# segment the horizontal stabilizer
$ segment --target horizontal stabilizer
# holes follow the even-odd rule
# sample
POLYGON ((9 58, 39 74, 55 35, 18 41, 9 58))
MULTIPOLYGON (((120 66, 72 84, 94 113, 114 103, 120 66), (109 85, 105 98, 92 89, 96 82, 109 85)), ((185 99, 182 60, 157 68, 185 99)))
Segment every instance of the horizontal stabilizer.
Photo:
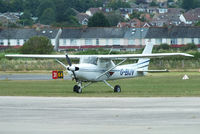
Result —
POLYGON ((165 72, 169 72, 167 69, 163 70, 146 70, 138 69, 137 72, 143 72, 156 73, 165 72))

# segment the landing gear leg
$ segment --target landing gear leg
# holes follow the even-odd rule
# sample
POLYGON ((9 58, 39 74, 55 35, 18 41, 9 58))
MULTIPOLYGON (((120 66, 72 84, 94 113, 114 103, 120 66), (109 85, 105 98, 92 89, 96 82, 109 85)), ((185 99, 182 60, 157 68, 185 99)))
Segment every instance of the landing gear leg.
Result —
POLYGON ((121 87, 118 85, 117 85, 114 87, 109 84, 105 79, 103 82, 114 90, 114 92, 119 92, 117 93, 121 92, 121 87))

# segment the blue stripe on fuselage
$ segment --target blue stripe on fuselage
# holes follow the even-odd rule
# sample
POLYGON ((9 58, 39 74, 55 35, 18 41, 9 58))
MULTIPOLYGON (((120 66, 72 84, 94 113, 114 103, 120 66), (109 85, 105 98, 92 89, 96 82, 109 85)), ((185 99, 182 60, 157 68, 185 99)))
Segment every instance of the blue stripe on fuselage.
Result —
POLYGON ((149 62, 151 60, 148 60, 141 63, 136 64, 139 65, 149 62))

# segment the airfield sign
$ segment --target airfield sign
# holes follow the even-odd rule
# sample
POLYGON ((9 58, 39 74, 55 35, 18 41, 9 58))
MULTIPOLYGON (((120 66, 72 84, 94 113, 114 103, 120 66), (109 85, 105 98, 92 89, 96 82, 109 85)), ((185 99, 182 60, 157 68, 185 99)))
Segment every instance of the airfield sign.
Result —
POLYGON ((64 75, 63 76, 63 71, 52 71, 52 79, 63 79, 64 75))

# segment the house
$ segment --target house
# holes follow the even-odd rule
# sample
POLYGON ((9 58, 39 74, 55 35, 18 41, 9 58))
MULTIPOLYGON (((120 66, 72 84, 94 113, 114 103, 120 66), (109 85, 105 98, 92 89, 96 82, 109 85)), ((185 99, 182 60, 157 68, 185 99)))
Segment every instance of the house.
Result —
MULTIPOLYGON (((70 48, 77 49, 86 49, 103 47, 108 49, 112 48, 116 50, 135 50, 144 47, 148 41, 151 41, 153 44, 158 45, 165 43, 169 44, 173 47, 180 47, 189 43, 193 43, 200 47, 200 27, 196 27, 174 26, 168 27, 144 27, 140 28, 134 27, 126 27, 118 28, 114 27, 84 28, 66 28, 62 29, 62 33, 57 41, 59 41, 59 49, 65 50, 70 48)), ((22 46, 28 39, 34 36, 45 36, 52 40, 50 41, 54 46, 56 41, 55 37, 58 33, 58 29, 17 29, 0 29, 0 48, 9 46, 16 47, 22 46)))
POLYGON ((119 22, 117 25, 118 28, 127 27, 127 28, 132 26, 128 23, 126 22, 119 22))
POLYGON ((163 3, 169 1, 167 0, 155 0, 159 3, 163 3))
POLYGON ((145 14, 141 14, 140 17, 140 18, 144 18, 145 20, 145 21, 149 22, 152 21, 151 15, 147 13, 143 13, 145 14))
POLYGON ((77 20, 78 20, 81 25, 88 25, 88 21, 90 16, 85 13, 80 13, 76 15, 77 20))
POLYGON ((119 22, 117 26, 118 27, 120 28, 125 27, 130 27, 128 28, 135 27, 150 27, 151 25, 147 22, 143 22, 138 19, 135 18, 127 22, 119 22))
POLYGON ((188 25, 192 25, 198 22, 199 20, 200 22, 200 8, 196 8, 196 9, 189 10, 189 11, 185 13, 180 15, 180 17, 179 17, 181 22, 183 22, 183 23, 188 25))
POLYGON ((146 8, 145 12, 151 14, 156 14, 157 12, 157 8, 155 7, 148 7, 150 8, 146 8))
POLYGON ((160 27, 154 28, 156 27, 151 27, 149 28, 145 38, 150 39, 153 44, 157 45, 165 43, 173 46, 174 47, 180 47, 189 43, 193 43, 200 47, 200 27, 191 27, 179 26, 177 27, 160 27))
POLYGON ((66 49, 73 48, 77 49, 90 48, 96 48, 100 47, 109 48, 113 47, 112 48, 120 50, 130 49, 131 50, 136 50, 134 49, 139 48, 143 45, 145 45, 145 40, 144 38, 148 30, 148 28, 66 28, 62 30, 62 34, 60 38, 60 49, 66 49))
POLYGON ((125 20, 126 20, 130 19, 129 15, 133 13, 133 9, 131 8, 120 8, 119 11, 121 15, 122 16, 123 16, 125 20))
POLYGON ((113 11, 113 9, 111 8, 105 7, 107 8, 101 8, 102 10, 101 11, 105 13, 109 13, 113 11))
POLYGON ((151 22, 150 20, 151 25, 155 26, 162 27, 165 25, 175 25, 177 26, 181 24, 181 22, 179 18, 180 18, 181 12, 183 10, 179 9, 175 9, 171 8, 170 10, 169 8, 167 13, 153 15, 155 16, 153 18, 151 22))
POLYGON ((7 46, 14 47, 19 47, 23 45, 28 39, 34 36, 43 36, 48 37, 51 41, 52 44, 55 45, 55 38, 57 34, 59 29, 39 29, 22 29, 11 28, 7 29, 0 29, 0 48, 9 47, 7 46))
POLYGON ((5 13, 0 13, 0 23, 4 24, 2 25, 7 25, 8 23, 12 23, 16 24, 17 22, 18 20, 19 22, 20 14, 18 13, 9 12, 5 13))
POLYGON ((163 14, 168 12, 168 8, 159 8, 157 9, 159 14, 163 14))
POLYGON ((87 15, 91 17, 96 13, 99 12, 103 11, 102 10, 101 6, 100 8, 89 8, 86 12, 87 15))

